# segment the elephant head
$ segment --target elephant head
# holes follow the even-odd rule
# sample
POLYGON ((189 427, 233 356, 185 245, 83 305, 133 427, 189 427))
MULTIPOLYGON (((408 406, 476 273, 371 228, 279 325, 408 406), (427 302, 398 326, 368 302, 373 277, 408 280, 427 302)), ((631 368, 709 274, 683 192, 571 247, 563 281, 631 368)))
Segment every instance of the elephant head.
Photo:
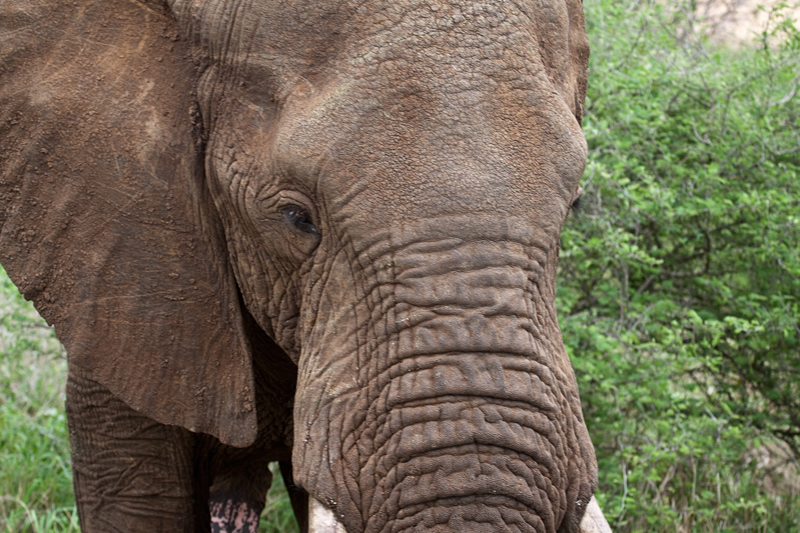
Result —
POLYGON ((1 93, 0 258, 14 281, 57 331, 73 364, 85 369, 132 407, 160 422, 214 435, 224 443, 244 447, 256 437, 252 358, 287 357, 297 366, 296 390, 293 411, 292 458, 295 480, 348 531, 576 531, 596 485, 596 461, 582 416, 577 386, 558 328, 554 299, 560 228, 577 196, 587 151, 581 129, 588 51, 580 0, 514 1, 364 0, 80 0, 76 5, 50 0, 2 6, 6 23, 1 93), (280 354, 260 354, 244 323, 251 318, 280 348, 280 354))

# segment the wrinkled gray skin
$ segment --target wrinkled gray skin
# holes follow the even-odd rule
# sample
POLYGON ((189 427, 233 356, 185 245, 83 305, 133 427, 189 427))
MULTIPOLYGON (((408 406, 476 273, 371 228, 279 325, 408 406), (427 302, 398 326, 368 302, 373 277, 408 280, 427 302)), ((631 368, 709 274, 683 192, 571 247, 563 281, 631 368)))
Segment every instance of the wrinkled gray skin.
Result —
POLYGON ((2 261, 15 282, 57 329, 71 356, 68 406, 82 525, 91 530, 224 530, 237 513, 257 515, 268 483, 266 460, 291 461, 294 480, 351 532, 408 531, 576 531, 596 485, 596 462, 555 313, 555 277, 561 226, 578 194, 587 148, 580 128, 588 51, 579 0, 454 1, 436 0, 170 0, 81 0, 68 7, 58 0, 5 1, 0 96, 4 148, 0 180, 2 261))

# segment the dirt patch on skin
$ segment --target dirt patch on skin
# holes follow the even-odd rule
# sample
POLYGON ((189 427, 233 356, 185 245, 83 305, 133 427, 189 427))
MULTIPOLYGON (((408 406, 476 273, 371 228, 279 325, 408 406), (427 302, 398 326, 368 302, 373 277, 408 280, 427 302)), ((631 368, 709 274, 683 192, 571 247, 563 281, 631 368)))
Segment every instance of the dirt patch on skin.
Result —
MULTIPOLYGON (((703 0, 697 2, 696 14, 698 22, 713 43, 735 46, 740 46, 754 43, 765 29, 776 24, 774 10, 782 2, 778 0, 703 0)), ((789 6, 781 11, 795 20, 800 20, 800 3, 789 6)))

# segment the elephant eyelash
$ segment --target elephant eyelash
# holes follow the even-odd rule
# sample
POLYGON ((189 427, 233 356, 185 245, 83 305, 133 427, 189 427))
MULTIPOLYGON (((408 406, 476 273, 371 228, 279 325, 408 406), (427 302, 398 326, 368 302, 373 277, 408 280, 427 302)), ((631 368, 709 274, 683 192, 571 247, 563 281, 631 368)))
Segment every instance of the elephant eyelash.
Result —
POLYGON ((295 228, 305 233, 317 235, 318 232, 308 211, 297 205, 292 204, 284 207, 282 211, 284 216, 295 228))

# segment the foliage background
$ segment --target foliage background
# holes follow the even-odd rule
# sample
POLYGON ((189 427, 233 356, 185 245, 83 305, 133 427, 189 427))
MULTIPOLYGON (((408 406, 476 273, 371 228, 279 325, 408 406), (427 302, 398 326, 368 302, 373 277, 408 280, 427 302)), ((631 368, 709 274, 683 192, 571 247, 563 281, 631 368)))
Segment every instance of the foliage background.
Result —
MULTIPOLYGON (((800 330, 798 326, 800 286, 800 127, 800 37, 781 3, 770 15, 770 27, 749 46, 733 49, 711 45, 694 2, 584 0, 592 51, 589 89, 584 126, 590 152, 582 208, 572 215, 563 233, 558 299, 561 326, 579 381, 587 421, 601 467, 598 499, 615 531, 693 532, 720 531, 800 532, 800 330)), ((0 531, 77 531, 63 403, 65 360, 60 344, 0 271, 0 531)), ((277 483, 266 508, 262 531, 291 531, 294 527, 283 488, 277 483)))
POLYGON ((590 82, 584 125, 590 152, 584 183, 584 205, 563 231, 558 300, 563 333, 578 376, 587 421, 601 469, 598 499, 615 531, 800 531, 800 506, 797 465, 800 458, 800 257, 800 146, 799 127, 800 36, 782 3, 769 13, 770 26, 750 46, 734 49, 710 46, 694 2, 584 2, 591 43, 590 82))

